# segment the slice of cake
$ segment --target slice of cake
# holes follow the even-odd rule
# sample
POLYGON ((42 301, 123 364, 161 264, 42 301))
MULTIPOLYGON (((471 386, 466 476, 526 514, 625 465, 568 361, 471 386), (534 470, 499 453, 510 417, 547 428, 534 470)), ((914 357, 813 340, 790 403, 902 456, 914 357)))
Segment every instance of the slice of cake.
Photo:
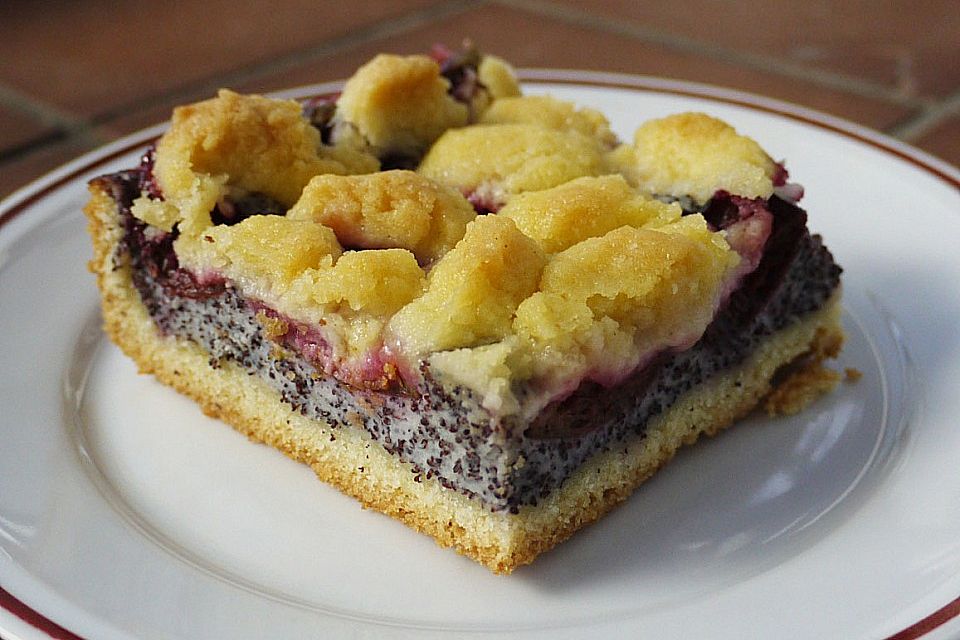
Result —
POLYGON ((631 143, 619 143, 603 114, 548 97, 522 97, 510 66, 494 57, 437 48, 431 56, 379 56, 357 71, 340 93, 300 103, 222 91, 214 99, 176 109, 169 130, 135 168, 94 179, 87 212, 106 331, 142 370, 195 399, 205 412, 311 466, 322 480, 499 572, 507 573, 557 544, 622 501, 683 445, 727 427, 781 387, 772 408, 798 409, 826 379, 809 373, 840 348, 839 266, 807 226, 798 188, 757 143, 705 114, 682 114, 642 123, 631 143))

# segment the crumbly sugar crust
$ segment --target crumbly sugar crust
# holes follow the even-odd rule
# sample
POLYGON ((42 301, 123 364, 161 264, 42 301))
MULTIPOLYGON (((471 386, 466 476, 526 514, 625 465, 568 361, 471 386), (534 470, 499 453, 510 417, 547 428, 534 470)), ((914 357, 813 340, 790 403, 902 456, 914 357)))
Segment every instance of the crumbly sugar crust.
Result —
MULTIPOLYGON (((768 337, 745 361, 684 394, 672 407, 652 420, 643 436, 634 437, 620 447, 593 455, 558 489, 535 506, 522 506, 517 513, 489 511, 483 505, 416 473, 359 429, 334 428, 296 413, 273 390, 230 361, 212 369, 207 353, 191 342, 160 334, 139 297, 124 252, 117 250, 123 236, 117 202, 95 184, 86 210, 95 253, 90 265, 100 287, 105 331, 141 369, 197 401, 207 415, 220 418, 253 440, 267 444, 312 467, 319 477, 369 507, 395 518, 499 573, 508 573, 534 559, 619 504, 683 446, 725 428, 757 406, 771 391, 771 381, 780 368, 803 357, 807 367, 817 367, 823 359, 835 355, 843 338, 838 292, 819 310, 768 337)), ((803 376, 793 375, 777 405, 795 407, 810 401, 813 395, 803 376)), ((810 375, 811 385, 822 387, 822 377, 810 375)))
POLYGON ((523 386, 544 389, 542 403, 561 397, 585 378, 608 385, 637 368, 649 354, 688 347, 704 331, 733 285, 756 264, 771 214, 756 195, 770 196, 777 167, 755 142, 705 114, 682 114, 641 125, 637 141, 654 139, 648 147, 634 145, 633 169, 624 168, 608 123, 600 113, 551 98, 498 96, 471 80, 478 72, 476 55, 378 56, 352 76, 335 102, 301 111, 295 102, 221 91, 216 98, 176 109, 171 126, 158 143, 143 185, 129 208, 134 217, 151 226, 150 236, 170 234, 177 264, 196 278, 221 277, 243 294, 296 321, 314 326, 330 350, 320 367, 346 373, 345 382, 400 374, 408 386, 418 386, 419 362, 438 356, 434 373, 483 396, 483 406, 526 415, 538 412, 537 402, 525 405, 513 392, 523 386), (653 159, 676 174, 687 165, 722 179, 695 186, 737 194, 740 219, 710 225, 701 213, 653 198, 686 197, 686 183, 656 180, 643 169, 653 159), (448 121, 438 101, 464 116, 448 121), (712 152, 689 157, 688 146, 712 152), (370 372, 371 361, 392 369, 370 372))

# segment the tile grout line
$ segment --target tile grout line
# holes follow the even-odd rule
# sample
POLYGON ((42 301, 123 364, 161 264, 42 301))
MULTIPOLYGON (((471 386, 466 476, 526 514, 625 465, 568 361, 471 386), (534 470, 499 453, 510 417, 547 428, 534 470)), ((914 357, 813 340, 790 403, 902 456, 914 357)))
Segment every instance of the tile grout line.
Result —
POLYGON ((956 91, 940 101, 923 109, 916 115, 888 128, 886 133, 908 142, 914 142, 951 117, 960 114, 960 91, 956 91))
POLYGON ((445 0, 414 11, 357 28, 312 47, 174 88, 168 91, 139 99, 89 118, 75 116, 54 106, 30 97, 0 82, 0 105, 36 118, 43 124, 55 128, 53 132, 17 147, 0 152, 0 165, 14 161, 57 142, 75 142, 91 146, 99 146, 114 138, 99 131, 100 127, 108 125, 111 120, 128 111, 146 108, 157 102, 189 97, 205 91, 209 93, 222 86, 280 71, 382 38, 412 30, 419 26, 486 4, 486 0, 445 0))
POLYGON ((904 107, 927 109, 931 106, 930 99, 906 96, 892 88, 839 73, 815 69, 762 55, 739 51, 646 27, 638 23, 589 13, 585 11, 553 4, 544 0, 492 0, 497 4, 516 9, 524 10, 561 20, 568 23, 617 34, 680 51, 809 82, 862 97, 879 100, 904 107))
POLYGON ((865 97, 877 99, 920 110, 885 130, 887 134, 909 142, 917 140, 944 121, 960 112, 960 90, 940 100, 907 97, 890 88, 831 72, 815 70, 755 54, 745 53, 656 30, 635 22, 621 21, 550 3, 543 0, 444 0, 403 14, 358 27, 309 47, 176 87, 87 118, 74 115, 55 106, 31 97, 8 85, 0 82, 0 105, 35 118, 55 130, 16 147, 0 152, 0 166, 58 142, 75 142, 91 146, 102 145, 114 137, 101 132, 100 128, 127 111, 143 109, 162 101, 186 98, 227 85, 246 81, 289 69, 384 38, 404 33, 433 22, 493 3, 542 15, 600 31, 618 34, 681 51, 805 80, 865 97))
POLYGON ((96 131, 89 120, 74 115, 55 106, 31 97, 4 83, 0 83, 0 105, 22 114, 36 118, 43 125, 54 128, 56 132, 46 135, 38 136, 37 140, 3 152, 1 157, 14 156, 23 154, 35 146, 41 146, 50 140, 73 138, 82 143, 96 145, 105 144, 109 139, 96 131))
MULTIPOLYGON (((38 150, 61 141, 65 141, 70 139, 69 135, 62 130, 58 129, 54 129, 48 133, 37 136, 24 143, 11 147, 0 150, 0 167, 4 163, 10 161, 15 161, 27 155, 33 151, 38 150)), ((75 140, 79 141, 79 137, 75 140)))
POLYGON ((115 118, 129 111, 144 109, 160 101, 186 99, 201 93, 211 93, 219 88, 290 69, 302 64, 315 61, 387 37, 404 33, 438 20, 455 15, 486 4, 486 0, 445 0, 394 18, 390 18, 357 28, 326 40, 315 46, 297 51, 173 88, 163 93, 141 98, 96 115, 90 120, 97 125, 105 125, 115 118))

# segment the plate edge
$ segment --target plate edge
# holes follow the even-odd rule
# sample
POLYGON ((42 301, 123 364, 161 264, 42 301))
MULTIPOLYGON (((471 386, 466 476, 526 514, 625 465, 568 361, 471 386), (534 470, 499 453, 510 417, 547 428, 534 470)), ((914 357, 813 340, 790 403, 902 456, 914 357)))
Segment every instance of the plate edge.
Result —
MULTIPOLYGON (((41 635, 35 637, 44 639, 49 638, 55 640, 84 640, 79 636, 59 625, 18 599, 0 585, 0 608, 14 618, 41 635)), ((18 637, 27 640, 30 636, 23 636, 22 633, 18 637)), ((0 631, 14 633, 1 628, 0 631)))
MULTIPOLYGON (((518 70, 518 78, 525 83, 548 83, 646 91, 706 99, 748 108, 783 117, 839 134, 897 157, 921 169, 960 191, 960 171, 948 163, 909 144, 859 124, 816 110, 752 93, 702 83, 631 74, 565 69, 523 68, 518 70)), ((74 179, 157 139, 167 125, 159 124, 130 134, 68 162, 25 185, 0 202, 0 229, 37 202, 74 179)), ((0 608, 44 633, 46 637, 67 640, 84 640, 27 605, 0 586, 0 608)), ((908 627, 890 636, 885 640, 915 640, 960 617, 960 594, 957 597, 908 627)), ((300 98, 337 91, 343 86, 343 80, 312 85, 306 85, 268 94, 275 97, 300 98)))

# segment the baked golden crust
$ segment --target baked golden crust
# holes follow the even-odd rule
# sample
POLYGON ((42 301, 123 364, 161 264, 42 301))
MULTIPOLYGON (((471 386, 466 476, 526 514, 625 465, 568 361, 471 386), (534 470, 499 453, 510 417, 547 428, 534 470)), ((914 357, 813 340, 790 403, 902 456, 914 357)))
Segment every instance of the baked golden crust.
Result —
POLYGON ((426 56, 401 56, 380 54, 359 69, 346 84, 338 104, 337 121, 344 125, 345 134, 354 134, 380 155, 387 154, 414 155, 421 153, 447 129, 466 125, 469 117, 469 108, 447 94, 451 83, 440 75, 438 63, 426 56))
POLYGON ((176 109, 170 128, 157 145, 149 188, 133 200, 131 214, 158 230, 177 234, 174 247, 178 265, 193 274, 223 278, 243 294, 304 325, 320 325, 334 364, 355 367, 384 344, 402 371, 416 371, 420 360, 436 354, 451 384, 466 384, 485 396, 484 404, 517 408, 509 387, 547 374, 556 388, 574 385, 588 373, 612 380, 650 354, 697 340, 746 263, 726 241, 727 234, 706 224, 704 217, 651 197, 682 186, 676 175, 693 175, 696 189, 725 188, 753 196, 756 179, 773 184, 765 172, 774 165, 758 145, 719 121, 700 114, 681 114, 641 125, 632 154, 610 153, 616 141, 605 118, 596 111, 544 96, 521 97, 505 62, 480 57, 479 78, 487 73, 495 86, 465 96, 429 57, 379 55, 355 73, 325 121, 316 121, 295 102, 221 91, 215 98, 176 109), (379 157, 395 153, 420 162, 416 170, 379 171, 379 157), (482 379, 474 365, 495 356, 483 369, 497 375, 482 379), (640 189, 617 170, 641 176, 640 189), (715 168, 720 183, 700 184, 715 168), (656 342, 645 318, 661 329, 656 342), (501 214, 477 218, 484 206, 501 214), (474 114, 481 93, 485 110, 474 114), (648 171, 656 165, 669 180, 648 171), (634 159, 630 172, 619 164, 634 159), (698 161, 710 171, 691 169, 698 161))
POLYGON ((150 201, 142 202, 141 207, 156 218, 144 220, 167 230, 177 221, 182 232, 200 232, 211 225, 210 210, 231 191, 263 193, 289 208, 298 198, 303 188, 313 176, 324 173, 346 174, 371 172, 379 169, 379 161, 373 156, 348 144, 333 146, 322 144, 320 133, 303 117, 300 104, 291 100, 280 100, 254 95, 242 95, 222 89, 214 99, 175 108, 170 128, 157 144, 155 176, 165 196, 165 206, 150 207, 150 201))
POLYGON ((509 201, 497 214, 513 219, 521 231, 538 242, 546 253, 555 254, 589 238, 600 237, 622 226, 657 228, 679 219, 683 212, 678 204, 667 204, 640 194, 619 174, 597 177, 581 177, 552 188, 519 194, 509 201))
POLYGON ((617 140, 605 116, 596 110, 588 108, 578 108, 571 103, 559 100, 550 96, 518 96, 496 99, 478 120, 482 123, 490 124, 525 123, 561 131, 574 131, 586 136, 594 138, 606 146, 611 147, 615 145, 617 140))
POLYGON ((601 143, 595 139, 575 131, 551 129, 527 123, 483 124, 446 131, 429 150, 417 169, 422 175, 458 189, 463 193, 489 192, 488 198, 503 205, 515 194, 551 188, 579 177, 611 174, 601 143))
POLYGON ((90 265, 101 293, 104 327, 111 339, 145 372, 197 401, 206 414, 223 420, 253 440, 273 446, 295 460, 309 464, 321 479, 359 500, 365 506, 387 514, 434 538, 440 546, 450 547, 499 573, 509 573, 562 541, 624 500, 634 489, 674 455, 681 446, 724 429, 752 409, 770 392, 770 383, 778 369, 806 354, 813 363, 834 352, 843 335, 839 320, 839 295, 821 309, 766 339, 744 364, 718 375, 679 398, 673 407, 653 420, 644 437, 628 441, 625 447, 592 456, 558 489, 537 506, 522 506, 517 514, 487 511, 479 502, 442 487, 435 479, 424 478, 376 443, 361 428, 334 428, 296 413, 273 390, 230 361, 213 370, 205 353, 191 342, 159 334, 132 283, 130 265, 116 247, 122 236, 117 205, 109 195, 94 183, 86 213, 95 253, 90 265))
POLYGON ((450 251, 463 236, 468 222, 477 217, 473 207, 459 192, 427 179, 411 171, 394 170, 355 176, 319 175, 312 179, 286 217, 312 220, 333 229, 342 244, 357 249, 384 248, 402 248, 413 252, 421 264, 431 263, 450 251))
POLYGON ((773 192, 773 179, 776 169, 775 163, 755 141, 746 136, 738 134, 730 125, 716 118, 700 113, 681 113, 645 122, 635 132, 632 158, 634 175, 642 188, 652 193, 691 197, 697 203, 706 203, 719 189, 748 198, 768 198, 773 192))

